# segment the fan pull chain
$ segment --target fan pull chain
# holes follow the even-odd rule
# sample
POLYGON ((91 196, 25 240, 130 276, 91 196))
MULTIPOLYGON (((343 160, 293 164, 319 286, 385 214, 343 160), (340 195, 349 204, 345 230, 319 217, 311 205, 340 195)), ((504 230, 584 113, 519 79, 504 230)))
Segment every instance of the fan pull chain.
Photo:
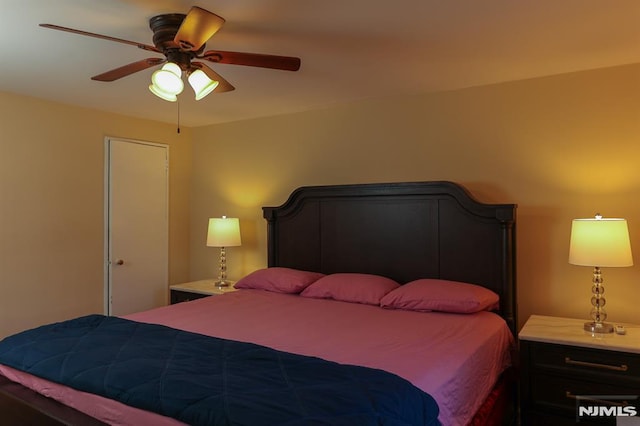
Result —
POLYGON ((180 134, 180 102, 179 100, 176 102, 177 106, 177 133, 180 134))

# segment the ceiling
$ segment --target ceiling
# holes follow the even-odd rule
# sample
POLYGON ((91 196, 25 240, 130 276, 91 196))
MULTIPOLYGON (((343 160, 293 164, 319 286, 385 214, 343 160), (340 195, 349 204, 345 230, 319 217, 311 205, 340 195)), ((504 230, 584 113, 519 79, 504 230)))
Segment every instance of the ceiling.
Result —
POLYGON ((640 62, 640 2, 636 0, 480 0, 324 0, 320 1, 266 0, 2 0, 0 19, 0 90, 158 121, 176 123, 179 103, 181 125, 199 126, 322 108, 362 99, 439 91, 640 62), (233 91, 211 95, 197 102, 187 85, 177 104, 160 100, 147 90, 154 67, 110 83, 91 81, 92 76, 140 59, 161 56, 127 45, 38 27, 39 23, 49 23, 152 45, 148 19, 162 13, 187 13, 194 4, 226 18, 225 26, 208 41, 206 48, 299 57, 303 63, 298 73, 225 64, 209 64, 237 89, 233 91))

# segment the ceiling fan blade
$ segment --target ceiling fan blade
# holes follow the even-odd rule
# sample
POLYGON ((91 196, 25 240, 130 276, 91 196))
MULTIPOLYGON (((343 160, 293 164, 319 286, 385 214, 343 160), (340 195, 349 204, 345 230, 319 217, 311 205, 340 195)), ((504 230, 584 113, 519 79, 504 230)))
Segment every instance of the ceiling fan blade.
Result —
POLYGON ((132 45, 144 50, 162 53, 162 52, 153 46, 148 45, 141 43, 118 38, 84 31, 60 26, 51 24, 40 24, 40 26, 45 28, 63 31, 81 35, 93 37, 106 40, 132 45))
POLYGON ((125 65, 98 75, 91 77, 92 80, 110 82, 143 70, 162 63, 167 60, 163 58, 148 58, 125 65))
POLYGON ((277 69, 282 70, 295 71, 299 70, 301 62, 299 58, 295 57, 290 57, 250 53, 234 52, 211 50, 206 52, 199 58, 218 63, 241 65, 277 69))
POLYGON ((184 19, 175 36, 174 41, 177 44, 184 50, 189 51, 198 51, 222 26, 225 22, 224 18, 217 15, 204 9, 194 6, 190 10, 184 19))
POLYGON ((225 92, 235 90, 235 87, 214 71, 204 63, 196 62, 192 62, 191 65, 202 70, 207 76, 213 80, 220 82, 214 91, 216 93, 225 92))

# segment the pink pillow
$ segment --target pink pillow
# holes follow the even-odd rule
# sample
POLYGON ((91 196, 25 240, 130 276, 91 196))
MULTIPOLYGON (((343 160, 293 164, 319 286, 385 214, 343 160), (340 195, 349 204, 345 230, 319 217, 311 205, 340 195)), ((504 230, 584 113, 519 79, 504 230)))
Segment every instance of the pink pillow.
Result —
POLYGON ((386 294, 400 286, 397 282, 385 277, 375 275, 354 273, 337 273, 323 277, 305 289, 300 295, 304 297, 331 299, 342 301, 375 305, 379 305, 381 299, 386 294))
POLYGON ((423 311, 437 311, 455 313, 472 313, 487 310, 494 310, 498 308, 499 296, 491 290, 477 285, 460 282, 436 279, 420 279, 404 285, 386 295, 381 301, 380 305, 384 308, 423 311))
POLYGON ((282 267, 272 267, 254 271, 237 282, 234 287, 237 289, 259 289, 282 293, 299 293, 308 286, 317 280, 325 276, 325 274, 282 267))

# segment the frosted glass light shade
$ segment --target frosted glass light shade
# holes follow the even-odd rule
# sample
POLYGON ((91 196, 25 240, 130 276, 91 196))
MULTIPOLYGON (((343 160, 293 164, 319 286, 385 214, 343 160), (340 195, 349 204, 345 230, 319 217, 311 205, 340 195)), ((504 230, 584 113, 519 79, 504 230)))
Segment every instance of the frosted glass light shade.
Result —
POLYGON ((168 61, 161 69, 153 72, 151 80, 155 90, 152 90, 153 93, 160 92, 172 95, 178 95, 183 91, 184 85, 181 78, 182 71, 178 65, 168 61))
POLYGON ((222 218, 210 218, 209 220, 206 245, 210 247, 224 247, 241 246, 241 240, 239 224, 239 218, 227 218, 223 216, 222 218))
POLYGON ((199 100, 205 97, 210 93, 218 86, 219 82, 211 79, 201 70, 198 69, 190 74, 188 78, 189 83, 193 89, 195 93, 195 99, 199 100))
POLYGON ((152 84, 150 86, 149 84, 149 89, 152 93, 160 98, 171 102, 175 102, 177 101, 177 97, 175 94, 167 93, 158 88, 152 84))
POLYGON ((632 266, 633 262, 627 223, 626 219, 614 218, 589 218, 587 219, 573 219, 572 224, 569 255, 569 264, 598 267, 623 267, 632 266))

